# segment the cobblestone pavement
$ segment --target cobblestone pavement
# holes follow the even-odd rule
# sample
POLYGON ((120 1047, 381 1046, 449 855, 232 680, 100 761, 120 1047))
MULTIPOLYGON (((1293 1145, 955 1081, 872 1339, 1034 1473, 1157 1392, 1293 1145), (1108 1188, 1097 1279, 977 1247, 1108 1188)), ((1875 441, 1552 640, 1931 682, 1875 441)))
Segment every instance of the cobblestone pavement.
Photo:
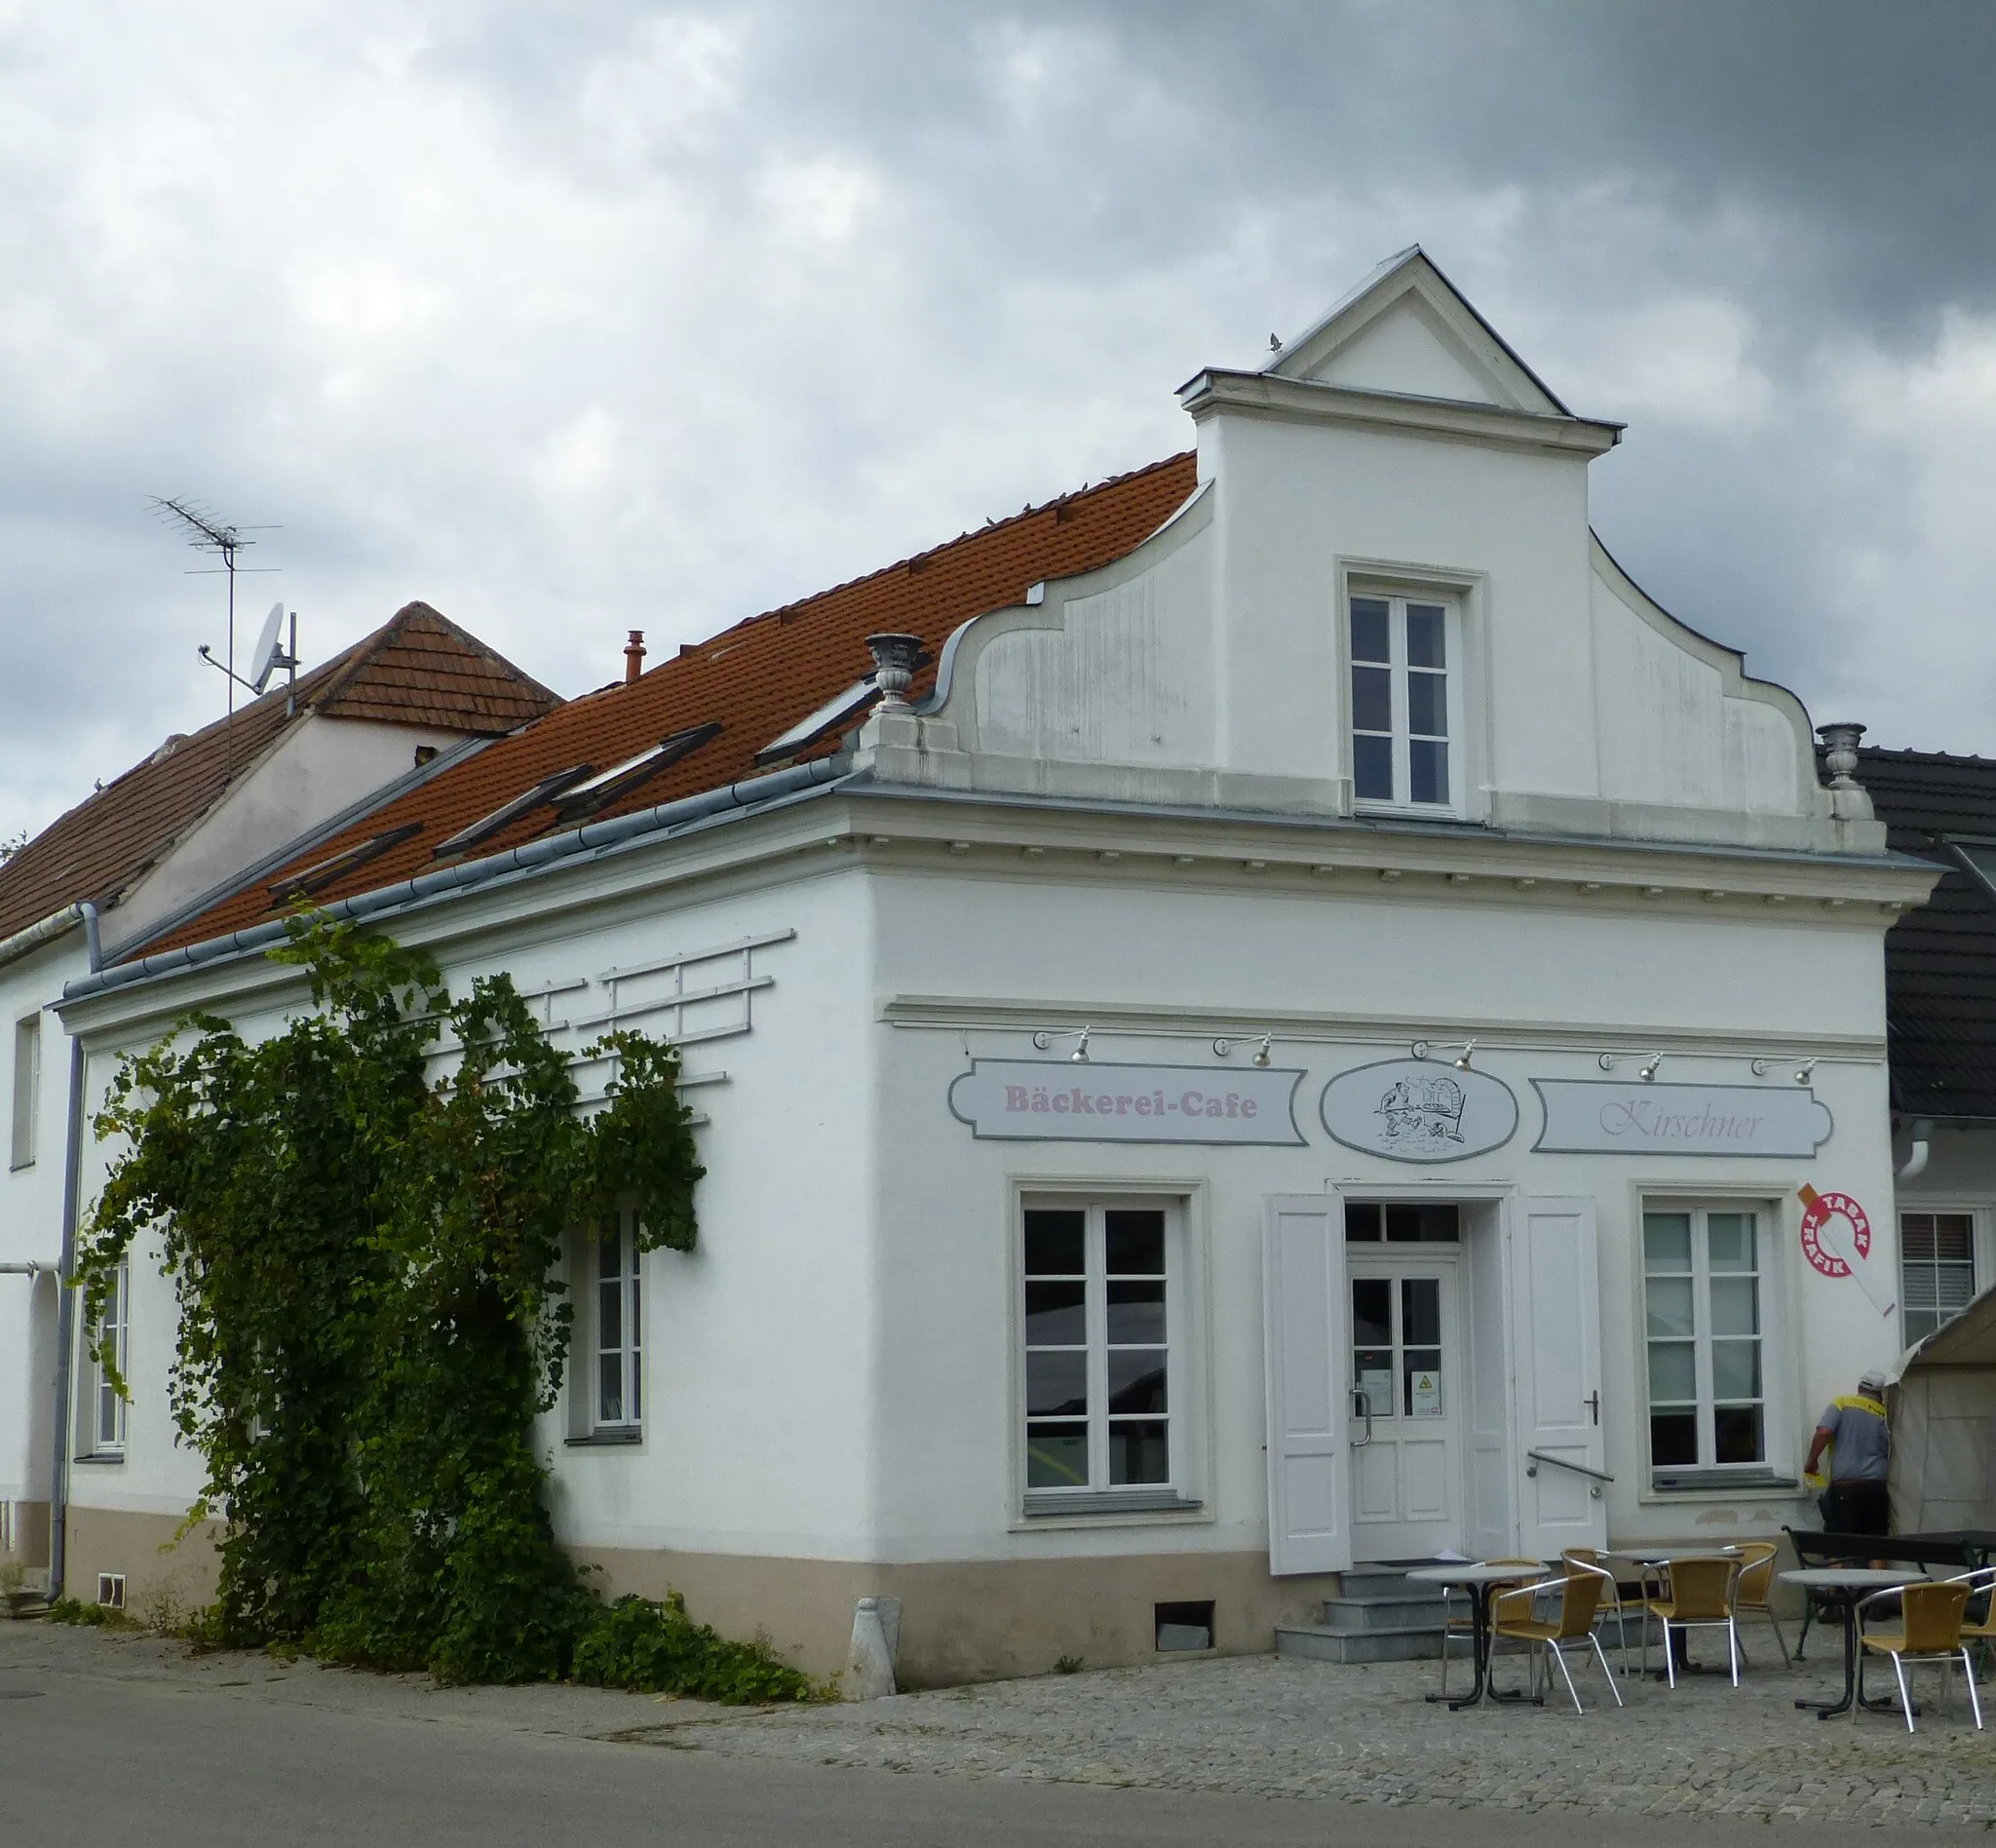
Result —
MULTIPOLYGON (((1722 1674, 1690 1676, 1674 1691, 1659 1683, 1626 1683, 1627 1708, 1615 1710, 1595 1670, 1580 1684, 1586 1714, 1558 1704, 1448 1712, 1422 1699, 1437 1684, 1435 1663, 1344 1667, 1267 1656, 1043 1677, 834 1708, 701 1720, 654 1732, 633 1728, 625 1739, 774 1758, 983 1778, 1004 1777, 1275 1796, 1516 1811, 1996 1827, 1996 1731, 1977 1734, 1958 1676, 1945 1703, 1933 1699, 1935 1671, 1925 1671, 1920 1732, 1909 1737, 1897 1713, 1820 1720, 1791 1702, 1841 1688, 1840 1650, 1835 1667, 1751 1668, 1736 1691, 1722 1674)), ((1503 1683, 1518 1680, 1509 1662, 1499 1665, 1503 1683)))
MULTIPOLYGON (((1538 1813, 1996 1828, 1996 1686, 1984 1685, 1991 1731, 1976 1733, 1958 1676, 1942 1702, 1935 1670, 1921 1672, 1921 1730, 1910 1737, 1896 1713, 1820 1720, 1791 1702, 1840 1688, 1841 1655, 1784 1673, 1765 1638, 1738 1691, 1719 1673, 1690 1676, 1673 1692, 1660 1683, 1624 1682, 1628 1707, 1615 1709, 1596 1670, 1580 1676, 1585 1715, 1561 1701, 1452 1713, 1422 1699, 1436 1684, 1435 1663, 1345 1667, 1270 1657, 1214 1659, 981 1685, 858 1704, 747 1711, 601 1690, 556 1687, 436 1689, 421 1677, 369 1675, 250 1654, 191 1655, 181 1643, 32 1624, 0 1624, 0 1680, 24 1687, 35 1675, 98 1678, 462 1727, 685 1750, 782 1764, 865 1767, 953 1777, 1538 1813)), ((1503 1662, 1500 1678, 1516 1685, 1522 1663, 1503 1662)))

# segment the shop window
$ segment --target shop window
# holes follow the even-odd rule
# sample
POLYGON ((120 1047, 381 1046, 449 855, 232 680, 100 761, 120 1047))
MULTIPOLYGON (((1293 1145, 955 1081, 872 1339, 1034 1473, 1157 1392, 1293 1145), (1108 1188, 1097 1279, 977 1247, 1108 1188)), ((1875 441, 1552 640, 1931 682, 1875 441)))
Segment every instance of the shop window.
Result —
POLYGON ((1966 1308, 1976 1293, 1974 1214, 1966 1212, 1935 1213, 1902 1213, 1900 1217, 1901 1277, 1902 1338, 1908 1346, 1924 1338, 1966 1308))
POLYGON ((1022 1214, 1024 1474, 1029 1513, 1056 1512, 1063 1502, 1105 1497, 1168 1505, 1178 1475, 1182 1394, 1178 1362, 1177 1211, 1164 1204, 1027 1203, 1022 1214))
POLYGON ((10 1167, 19 1170, 35 1162, 41 1060, 40 1018, 38 1014, 17 1020, 14 1047, 10 1167))
POLYGON ((593 1282, 591 1328, 594 1354, 592 1429, 598 1434, 634 1434, 641 1426, 642 1405, 640 1255, 635 1211, 627 1207, 606 1221, 591 1244, 593 1282))
POLYGON ((1451 600, 1366 593, 1349 598, 1350 725, 1354 796, 1357 805, 1459 814, 1462 800, 1461 639, 1458 611, 1451 600))
POLYGON ((1643 1213, 1644 1296, 1651 1464, 1654 1471, 1768 1465, 1764 1347, 1763 1244, 1756 1213, 1735 1208, 1650 1209, 1643 1213))

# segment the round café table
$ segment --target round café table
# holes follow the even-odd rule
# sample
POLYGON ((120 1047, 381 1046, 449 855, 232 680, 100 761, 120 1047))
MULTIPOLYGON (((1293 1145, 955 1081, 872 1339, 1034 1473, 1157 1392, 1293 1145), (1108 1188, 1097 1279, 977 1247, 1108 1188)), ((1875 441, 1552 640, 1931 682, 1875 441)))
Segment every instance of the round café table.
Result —
POLYGON ((1807 1590, 1844 1593, 1845 1641, 1845 1684, 1840 1700, 1829 1702, 1796 1699, 1795 1708, 1816 1710, 1822 1719, 1852 1711, 1856 1703, 1858 1655, 1860 1647, 1858 1606, 1861 1598, 1867 1593, 1924 1582, 1927 1574, 1895 1569, 1836 1566, 1800 1568, 1780 1573, 1781 1582, 1807 1590))
MULTIPOLYGON (((1405 1573, 1407 1581, 1469 1590, 1472 1606, 1474 1670, 1472 1692, 1461 1699, 1445 1701, 1451 1712, 1481 1703, 1486 1698, 1525 1698, 1521 1695, 1502 1696, 1488 1685, 1491 1658, 1490 1606, 1494 1589, 1533 1582, 1548 1569, 1542 1565, 1538 1574, 1516 1564, 1496 1564, 1467 1561, 1417 1568, 1405 1573)), ((1445 1700, 1441 1693, 1425 1696, 1431 1704, 1445 1700)), ((1444 1635, 1444 1657, 1447 1645, 1444 1635)))

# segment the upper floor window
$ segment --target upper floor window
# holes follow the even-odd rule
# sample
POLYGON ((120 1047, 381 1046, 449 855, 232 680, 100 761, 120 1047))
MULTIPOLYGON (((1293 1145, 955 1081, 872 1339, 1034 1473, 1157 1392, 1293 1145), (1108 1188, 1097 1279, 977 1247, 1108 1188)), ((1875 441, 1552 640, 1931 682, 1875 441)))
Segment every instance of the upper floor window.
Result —
POLYGON ((12 1123, 10 1166, 16 1170, 32 1165, 35 1159, 41 1053, 40 1018, 38 1014, 19 1020, 16 1025, 13 1067, 12 1123))
POLYGON ((1462 798, 1460 621, 1455 603, 1439 597, 1360 594, 1350 597, 1351 733, 1354 796, 1358 804, 1459 812, 1462 798))
POLYGON ((1967 1212, 1923 1212, 1900 1213, 1902 1338, 1908 1346, 1924 1338, 1965 1309, 1976 1293, 1975 1215, 1967 1212))

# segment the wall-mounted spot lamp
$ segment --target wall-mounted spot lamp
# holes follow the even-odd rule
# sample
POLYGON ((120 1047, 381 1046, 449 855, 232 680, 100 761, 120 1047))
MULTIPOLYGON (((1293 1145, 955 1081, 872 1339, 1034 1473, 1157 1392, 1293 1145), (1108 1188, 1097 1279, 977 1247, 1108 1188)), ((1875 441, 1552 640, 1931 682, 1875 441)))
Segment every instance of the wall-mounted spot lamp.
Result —
POLYGON ((1807 1085, 1819 1060, 1813 1058, 1806 1060, 1795 1072, 1795 1083, 1802 1085, 1807 1085))
POLYGON ((1090 1062, 1089 1047, 1091 1028, 1086 1025, 1080 1031, 1078 1043, 1070 1058, 1071 1062, 1090 1062))
POLYGON ((1659 1052, 1652 1055, 1646 1063, 1639 1068, 1639 1078, 1646 1083, 1654 1082, 1664 1058, 1663 1053, 1659 1052))
POLYGON ((1474 1039, 1463 1045, 1458 1056, 1453 1062, 1456 1069, 1463 1071, 1472 1070, 1472 1057, 1476 1044, 1474 1039))
POLYGON ((1270 1063, 1272 1049, 1272 1031, 1264 1034, 1258 1049, 1251 1057, 1250 1063, 1258 1067, 1267 1067, 1270 1063))
POLYGON ((1069 1057, 1072 1062, 1091 1062, 1088 1049, 1092 1026, 1086 1025, 1079 1029, 1054 1030, 1044 1029, 1036 1030, 1031 1037, 1035 1049, 1042 1052, 1049 1051, 1057 1039, 1075 1038, 1078 1042, 1074 1051, 1069 1057))

